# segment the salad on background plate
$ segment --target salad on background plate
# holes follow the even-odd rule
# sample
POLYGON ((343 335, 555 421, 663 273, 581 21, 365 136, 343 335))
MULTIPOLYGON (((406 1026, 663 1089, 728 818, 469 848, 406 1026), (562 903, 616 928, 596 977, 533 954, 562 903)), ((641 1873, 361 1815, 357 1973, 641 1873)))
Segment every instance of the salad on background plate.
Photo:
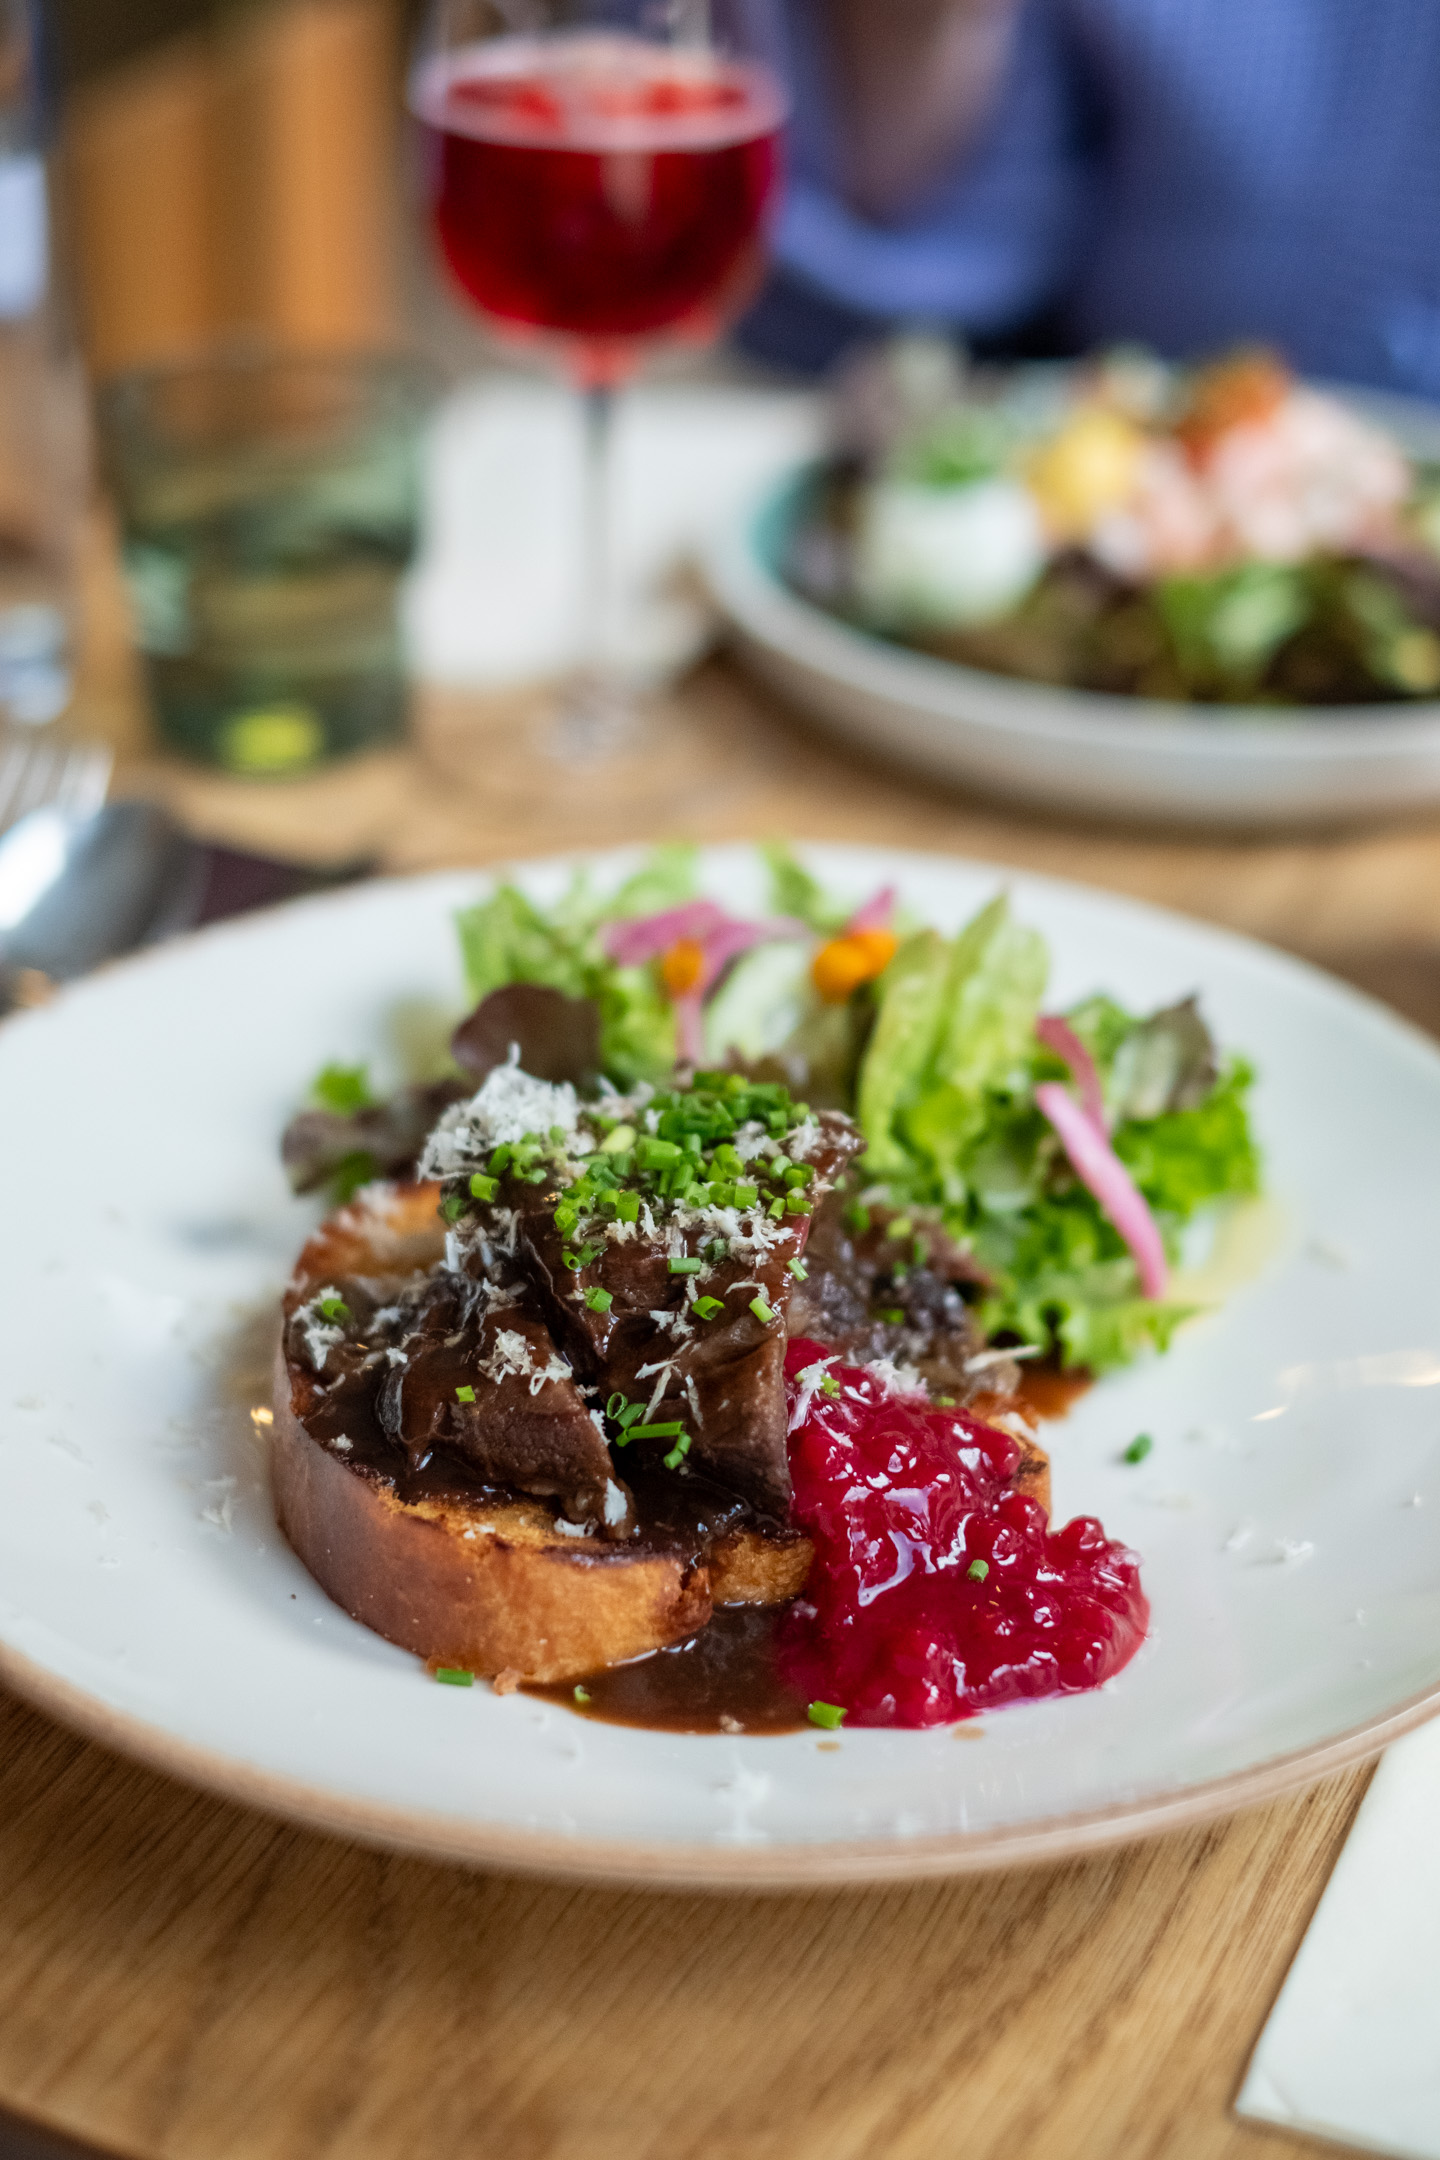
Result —
POLYGON ((1298 380, 1273 353, 1245 349, 1193 370, 1169 366, 1144 349, 1117 349, 1074 367, 967 372, 949 345, 911 338, 866 357, 839 387, 835 454, 810 478, 792 525, 782 571, 799 594, 859 629, 974 668, 1047 685, 1200 705, 1290 708, 1402 704, 1440 693, 1440 468, 1409 454, 1391 432, 1341 395, 1298 380))

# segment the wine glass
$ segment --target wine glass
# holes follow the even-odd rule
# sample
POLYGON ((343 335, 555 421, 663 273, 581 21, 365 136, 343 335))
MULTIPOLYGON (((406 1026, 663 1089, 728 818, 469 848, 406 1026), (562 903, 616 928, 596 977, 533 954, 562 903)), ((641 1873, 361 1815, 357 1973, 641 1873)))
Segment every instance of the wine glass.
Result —
POLYGON ((586 451, 580 663, 565 699, 569 747, 597 749, 614 740, 627 706, 611 652, 608 596, 610 444, 616 391, 660 345, 711 343, 756 288, 763 265, 765 223, 781 178, 780 137, 787 109, 766 0, 436 0, 420 42, 408 89, 410 106, 426 133, 426 182, 438 245, 456 283, 501 339, 551 356, 584 398, 586 451))

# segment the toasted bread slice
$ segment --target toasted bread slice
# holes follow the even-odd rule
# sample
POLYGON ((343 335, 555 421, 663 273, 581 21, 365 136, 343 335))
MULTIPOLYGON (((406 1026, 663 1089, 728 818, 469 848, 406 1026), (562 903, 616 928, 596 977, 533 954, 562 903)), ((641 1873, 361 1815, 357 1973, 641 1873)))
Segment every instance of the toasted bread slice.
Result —
MULTIPOLYGON (((401 1499, 392 1480, 348 1459, 306 1429, 316 1392, 314 1376, 286 1358, 282 1344, 276 1360, 273 1471, 278 1520, 292 1546, 330 1596, 355 1618, 419 1655, 481 1674, 549 1683, 571 1679, 685 1639, 707 1623, 716 1604, 779 1604, 799 1593, 813 1555, 809 1541, 798 1534, 733 1530, 698 1560, 639 1539, 621 1545, 564 1534, 547 1505, 518 1495, 401 1499)), ((341 1276, 400 1277, 432 1265, 444 1252, 435 1184, 373 1188, 325 1222, 303 1250, 284 1305, 287 1319, 321 1284, 341 1276)))
MULTIPOLYGON (((696 1554, 639 1536, 625 1543, 578 1536, 543 1501, 516 1494, 446 1492, 403 1499, 395 1479, 309 1430, 321 1397, 315 1374, 286 1355, 282 1340, 275 1366, 273 1476, 278 1520, 291 1545, 326 1592, 355 1619, 422 1657, 507 1682, 565 1682, 686 1639, 705 1626, 716 1606, 785 1604, 801 1592, 813 1557, 811 1542, 799 1532, 729 1529, 696 1554)), ((445 1248, 436 1184, 374 1186, 326 1221, 302 1250, 285 1302, 286 1320, 324 1284, 346 1276, 402 1280, 438 1262, 445 1248)), ((1023 1452, 1015 1486, 1048 1507, 1048 1460, 1023 1432, 1015 1433, 1023 1452)))

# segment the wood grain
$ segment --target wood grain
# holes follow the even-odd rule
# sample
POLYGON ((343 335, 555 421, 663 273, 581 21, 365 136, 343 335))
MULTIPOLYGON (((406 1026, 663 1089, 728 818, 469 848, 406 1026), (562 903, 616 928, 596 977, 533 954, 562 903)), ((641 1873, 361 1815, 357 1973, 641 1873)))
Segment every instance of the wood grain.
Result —
MULTIPOLYGON (((492 2154, 513 2160, 1019 2160, 1256 2160, 1315 2148, 1238 2124, 1228 2110, 1251 2047, 1359 1801, 1363 1770, 1211 1828, 1059 1866, 896 1890, 728 1898, 551 1887, 366 1851, 185 1791, 0 1699, 0 2104, 143 2160, 435 2160, 492 2154)), ((81 714, 121 746, 125 785, 157 788, 215 836, 301 855, 373 850, 394 869, 498 860, 553 848, 682 833, 704 838, 773 832, 900 841, 1105 884, 1258 933, 1339 970, 1432 1027, 1440 1026, 1440 821, 1296 840, 1186 838, 1041 821, 928 786, 832 750, 723 662, 711 663, 652 715, 630 748, 593 760, 559 737, 543 696, 482 700, 428 692, 417 702, 415 746, 278 789, 222 781, 150 758, 98 546, 81 714)))
POLYGON ((1049 2155, 1217 2160, 1305 2149, 1226 2118, 1239 2070, 1355 1809, 1363 1772, 1214 1828, 1069 1865, 903 1890, 725 1899, 550 1887, 364 1851, 183 1792, 0 1700, 0 2092, 9 2104, 114 2150, 174 2160, 387 2160, 479 2154, 525 2160, 918 2160, 953 2151, 977 2160, 1049 2155))

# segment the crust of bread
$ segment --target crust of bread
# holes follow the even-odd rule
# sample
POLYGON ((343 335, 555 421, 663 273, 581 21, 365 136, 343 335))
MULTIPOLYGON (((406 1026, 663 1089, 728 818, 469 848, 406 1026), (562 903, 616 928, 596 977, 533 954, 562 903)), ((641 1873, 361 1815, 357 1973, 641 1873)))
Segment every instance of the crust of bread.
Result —
POLYGON ((641 1554, 587 1540, 583 1550, 557 1533, 549 1509, 520 1497, 489 1502, 401 1501, 392 1488, 351 1468, 307 1433, 291 1406, 291 1377, 282 1356, 277 1360, 273 1468, 277 1515, 288 1540, 327 1593, 357 1620, 422 1657, 492 1677, 503 1674, 538 1682, 560 1682, 686 1638, 709 1620, 712 1605, 708 1575, 670 1555, 641 1554))
POLYGON ((815 1553, 811 1539, 796 1531, 764 1536, 752 1529, 741 1529, 720 1540, 706 1557, 713 1604, 718 1607, 745 1605, 772 1606, 790 1602, 803 1588, 815 1553))
MULTIPOLYGON (((288 1365, 281 1345, 275 1362, 272 1470, 278 1522, 298 1556, 337 1605, 384 1637, 436 1664, 457 1666, 502 1683, 561 1684, 685 1639, 705 1626, 717 1606, 786 1604, 801 1592, 814 1549, 802 1533, 741 1530, 725 1536, 696 1564, 676 1554, 564 1535, 549 1507, 523 1496, 401 1500, 389 1483, 348 1463, 307 1432, 300 1412, 311 1382, 288 1365)), ((322 1224, 303 1249, 285 1301, 286 1318, 332 1276, 402 1273, 431 1266, 444 1252, 438 1185, 374 1186, 322 1224)), ((1049 1507, 1048 1459, 1019 1435, 1023 1455, 1015 1486, 1049 1507)))

